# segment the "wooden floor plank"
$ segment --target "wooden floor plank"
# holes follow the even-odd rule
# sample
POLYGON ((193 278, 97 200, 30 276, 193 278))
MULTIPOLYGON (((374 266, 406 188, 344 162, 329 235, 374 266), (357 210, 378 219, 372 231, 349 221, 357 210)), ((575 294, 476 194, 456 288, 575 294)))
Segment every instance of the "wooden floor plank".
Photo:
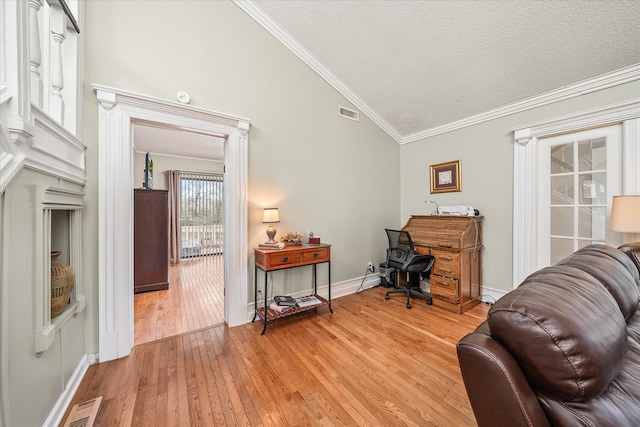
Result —
POLYGON ((224 323, 224 268, 222 255, 213 255, 186 259, 179 263, 170 265, 170 282, 168 290, 155 291, 139 293, 134 295, 134 341, 136 345, 145 343, 181 334, 224 323))
MULTIPOLYGON (((466 394, 457 362, 455 344, 461 337, 475 329, 486 316, 488 305, 482 304, 463 314, 455 314, 436 307, 415 303, 409 311, 401 299, 384 300, 384 288, 376 288, 333 300, 334 314, 325 307, 270 324, 265 335, 260 335, 263 324, 256 322, 232 328, 217 326, 138 345, 128 358, 90 366, 70 406, 101 395, 109 397, 98 413, 95 425, 169 426, 354 426, 424 426, 455 427, 476 425, 466 394)), ((210 300, 201 294, 200 301, 210 300)))

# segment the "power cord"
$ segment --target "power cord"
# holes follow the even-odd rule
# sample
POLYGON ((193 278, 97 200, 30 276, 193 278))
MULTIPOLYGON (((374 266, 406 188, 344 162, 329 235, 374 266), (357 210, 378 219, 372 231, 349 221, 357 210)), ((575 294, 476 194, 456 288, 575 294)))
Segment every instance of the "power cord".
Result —
MULTIPOLYGON (((367 268, 365 274, 361 282, 359 288, 354 292, 357 294, 358 294, 364 291, 363 285, 366 278, 369 274, 370 271, 368 267, 367 268)), ((378 282, 378 284, 371 287, 366 289, 372 289, 377 287, 381 285, 378 282)))
POLYGON ((496 300, 494 297, 488 294, 481 294, 480 296, 480 300, 484 302, 486 304, 491 305, 495 304, 496 300), (484 301, 485 296, 486 297, 491 300, 489 301, 484 301))

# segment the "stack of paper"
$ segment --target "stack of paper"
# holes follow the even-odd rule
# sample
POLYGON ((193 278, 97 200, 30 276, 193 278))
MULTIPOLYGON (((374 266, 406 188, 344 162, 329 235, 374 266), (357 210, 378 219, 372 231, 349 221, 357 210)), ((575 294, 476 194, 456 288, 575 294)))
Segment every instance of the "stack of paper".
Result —
POLYGON ((285 245, 284 243, 261 243, 260 245, 259 243, 259 248, 266 249, 282 249, 286 246, 285 245))

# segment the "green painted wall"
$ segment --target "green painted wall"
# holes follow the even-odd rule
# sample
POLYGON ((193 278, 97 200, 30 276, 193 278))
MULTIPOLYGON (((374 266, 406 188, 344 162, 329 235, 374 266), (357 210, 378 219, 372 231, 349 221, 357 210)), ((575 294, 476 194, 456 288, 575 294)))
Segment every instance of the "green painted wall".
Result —
POLYGON ((436 136, 401 146, 401 214, 403 223, 413 214, 430 213, 434 206, 423 203, 428 199, 436 201, 440 205, 472 205, 484 215, 483 228, 484 249, 483 254, 483 279, 486 287, 504 291, 513 289, 512 277, 513 239, 513 178, 514 174, 513 163, 513 129, 555 118, 640 97, 640 82, 636 81, 534 109, 436 136), (430 194, 429 165, 461 160, 462 192, 430 194))
MULTIPOLYGON (((266 240, 266 226, 261 223, 262 207, 280 207, 281 221, 277 228, 279 233, 312 231, 332 246, 332 283, 363 277, 369 260, 376 265, 383 260, 387 244, 384 228, 400 226, 400 146, 363 114, 358 122, 338 117, 338 105, 354 108, 351 104, 298 58, 230 1, 165 1, 151 4, 147 1, 86 2, 84 113, 87 173, 85 221, 85 240, 91 281, 97 283, 98 254, 94 244, 97 238, 98 216, 97 172, 98 106, 91 84, 96 83, 173 101, 180 90, 188 92, 194 105, 251 119, 249 138, 248 243, 250 248, 266 240)), ((289 270, 284 277, 274 277, 274 282, 282 283, 281 292, 292 292, 309 287, 309 272, 289 270)), ((97 351, 97 314, 94 310, 90 330, 95 331, 89 346, 90 351, 97 351)), ((97 285, 85 293, 94 307, 98 304, 97 285)), ((324 283, 323 268, 318 268, 318 283, 324 283)), ((248 266, 250 286, 253 290, 253 268, 248 266)))

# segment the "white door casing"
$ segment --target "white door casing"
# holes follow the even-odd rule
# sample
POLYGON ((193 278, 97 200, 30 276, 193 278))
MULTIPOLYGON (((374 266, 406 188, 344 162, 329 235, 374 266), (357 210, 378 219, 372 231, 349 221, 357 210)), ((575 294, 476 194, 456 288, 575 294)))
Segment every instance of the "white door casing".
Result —
POLYGON ((247 168, 249 120, 188 105, 181 104, 100 85, 92 84, 99 102, 98 170, 99 208, 98 230, 99 294, 99 361, 104 362, 129 355, 134 344, 133 289, 133 124, 139 121, 170 129, 195 131, 225 137, 224 245, 225 249, 224 271, 225 307, 225 320, 230 327, 247 323, 247 267, 248 263, 247 240, 247 168))
POLYGON ((539 173, 538 145, 540 139, 548 137, 600 127, 623 124, 622 155, 622 194, 637 194, 640 190, 638 170, 640 163, 640 150, 638 146, 640 139, 640 98, 624 102, 561 117, 519 128, 514 130, 514 176, 513 227, 513 288, 517 287, 527 276, 538 269, 538 197, 539 173))

